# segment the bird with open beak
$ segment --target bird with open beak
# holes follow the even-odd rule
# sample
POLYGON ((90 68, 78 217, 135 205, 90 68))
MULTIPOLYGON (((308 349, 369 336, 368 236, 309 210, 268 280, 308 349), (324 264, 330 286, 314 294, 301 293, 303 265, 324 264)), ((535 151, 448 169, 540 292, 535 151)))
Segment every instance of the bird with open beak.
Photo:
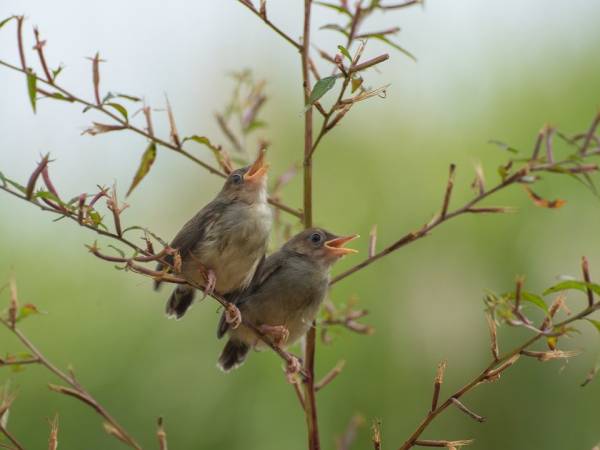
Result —
MULTIPOLYGON (((202 286, 206 294, 214 292, 224 295, 246 288, 249 284, 260 261, 265 255, 272 223, 272 212, 267 202, 267 167, 264 148, 259 153, 253 164, 233 171, 229 174, 223 187, 217 196, 186 223, 169 245, 178 251, 181 261, 179 275, 195 286, 202 286)), ((181 318, 193 302, 196 289, 189 285, 178 285, 171 295, 166 306, 167 315, 181 318)), ((159 280, 155 285, 155 290, 160 284, 159 280)), ((157 270, 164 270, 160 264, 157 270)), ((170 263, 175 263, 172 256, 170 263)))
MULTIPOLYGON (((343 246, 358 237, 357 235, 341 237, 319 228, 311 228, 303 231, 284 244, 281 249, 269 256, 261 263, 250 286, 234 300, 244 321, 250 323, 280 347, 286 347, 298 341, 309 329, 327 293, 330 279, 330 267, 344 255, 357 252, 343 246)), ((224 314, 221 319, 217 333, 219 338, 228 332, 229 338, 218 361, 218 366, 226 372, 242 364, 251 348, 259 348, 265 345, 253 330, 243 324, 234 329, 228 324, 224 314)))

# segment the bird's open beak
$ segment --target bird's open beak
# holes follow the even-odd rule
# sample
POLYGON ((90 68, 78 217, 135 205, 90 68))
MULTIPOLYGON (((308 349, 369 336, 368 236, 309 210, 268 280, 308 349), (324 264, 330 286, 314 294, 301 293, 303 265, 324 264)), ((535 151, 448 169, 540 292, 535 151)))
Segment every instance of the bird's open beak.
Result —
POLYGON ((352 253, 358 253, 358 251, 354 249, 344 247, 345 244, 359 237, 359 235, 355 234, 347 236, 338 237, 325 242, 325 248, 330 252, 337 256, 341 256, 352 253))
POLYGON ((266 149, 261 149, 254 163, 250 167, 244 176, 245 181, 254 182, 261 181, 268 171, 269 167, 268 163, 266 163, 266 149))

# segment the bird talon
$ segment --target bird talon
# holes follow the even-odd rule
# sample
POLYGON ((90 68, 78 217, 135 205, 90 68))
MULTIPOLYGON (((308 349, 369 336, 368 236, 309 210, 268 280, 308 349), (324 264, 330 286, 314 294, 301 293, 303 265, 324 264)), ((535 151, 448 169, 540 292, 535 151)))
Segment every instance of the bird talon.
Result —
POLYGON ((278 347, 282 347, 287 341, 289 337, 289 331, 285 326, 281 325, 268 325, 264 324, 259 327, 259 331, 264 334, 270 336, 273 340, 273 344, 278 347))
POLYGON ((301 372, 302 368, 302 365, 299 359, 295 355, 291 355, 287 361, 286 370, 285 368, 285 373, 288 383, 293 384, 298 383, 298 376, 301 372))
POLYGON ((206 296, 210 296, 215 292, 216 282, 217 280, 215 272, 211 269, 207 269, 204 275, 206 279, 206 284, 203 291, 204 293, 204 299, 206 296))
POLYGON ((225 314, 225 318, 226 322, 230 325, 233 330, 239 327, 242 321, 241 313, 237 307, 234 304, 230 303, 226 305, 225 314))

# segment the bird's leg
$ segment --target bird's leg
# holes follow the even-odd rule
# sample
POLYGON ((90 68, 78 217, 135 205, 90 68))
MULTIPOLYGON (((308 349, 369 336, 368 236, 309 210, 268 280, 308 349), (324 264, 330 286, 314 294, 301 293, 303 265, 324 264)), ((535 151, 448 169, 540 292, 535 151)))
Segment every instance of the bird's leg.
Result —
POLYGON ((301 373, 302 365, 299 359, 295 356, 290 354, 287 363, 285 370, 285 374, 288 382, 292 385, 298 381, 297 375, 301 373))
POLYGON ((242 321, 242 317, 241 313, 237 307, 232 303, 228 303, 225 309, 225 319, 228 324, 230 324, 231 328, 234 329, 238 328, 242 321))
POLYGON ((217 280, 215 272, 211 269, 209 268, 205 268, 204 275, 206 279, 206 284, 204 288, 204 297, 212 295, 214 292, 217 280))
POLYGON ((273 344, 278 347, 282 347, 286 342, 289 337, 289 331, 285 326, 281 325, 271 325, 263 324, 258 327, 259 331, 264 334, 270 336, 273 340, 273 344))

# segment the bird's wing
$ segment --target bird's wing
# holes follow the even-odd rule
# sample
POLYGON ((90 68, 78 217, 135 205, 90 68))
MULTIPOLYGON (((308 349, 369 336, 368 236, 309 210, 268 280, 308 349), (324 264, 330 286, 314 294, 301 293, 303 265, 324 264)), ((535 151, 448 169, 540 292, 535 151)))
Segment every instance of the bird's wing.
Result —
MULTIPOLYGON (((264 256, 259 263, 254 276, 249 286, 244 290, 227 296, 226 298, 237 306, 241 305, 249 300, 271 276, 283 267, 285 260, 285 258, 281 251, 279 251, 267 257, 264 256)), ((220 338, 224 336, 230 325, 226 322, 225 313, 222 313, 217 330, 217 337, 220 338)))
MULTIPOLYGON (((188 257, 198 243, 204 239, 210 231, 210 229, 218 220, 222 215, 228 203, 215 199, 203 208, 183 226, 172 241, 170 247, 177 249, 183 260, 188 257)), ((165 259, 169 264, 173 264, 173 257, 169 255, 165 259)), ((160 281, 155 281, 154 288, 158 289, 161 283, 160 281)), ((161 272, 163 265, 159 263, 156 270, 161 272)))

